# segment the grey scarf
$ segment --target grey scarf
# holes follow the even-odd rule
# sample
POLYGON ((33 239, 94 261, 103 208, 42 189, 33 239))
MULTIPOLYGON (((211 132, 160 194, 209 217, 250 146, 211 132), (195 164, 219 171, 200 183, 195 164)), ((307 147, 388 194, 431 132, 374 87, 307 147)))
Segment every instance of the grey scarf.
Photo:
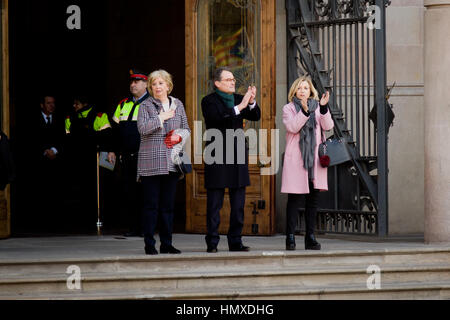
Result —
MULTIPOLYGON (((300 131, 300 149, 303 159, 304 167, 308 172, 309 180, 314 180, 314 170, 315 152, 316 144, 315 133, 316 125, 315 112, 319 105, 319 101, 312 99, 308 99, 308 107, 310 114, 309 118, 303 127, 300 131)), ((297 112, 301 112, 302 107, 301 102, 296 96, 293 101, 296 108, 297 112)))

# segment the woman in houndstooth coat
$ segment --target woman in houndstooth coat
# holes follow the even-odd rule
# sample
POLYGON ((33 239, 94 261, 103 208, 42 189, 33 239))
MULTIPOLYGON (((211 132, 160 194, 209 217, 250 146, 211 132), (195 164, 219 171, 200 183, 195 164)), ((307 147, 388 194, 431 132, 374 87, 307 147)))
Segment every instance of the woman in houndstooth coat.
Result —
POLYGON ((145 252, 152 255, 159 254, 156 249, 154 236, 158 219, 161 219, 159 234, 161 243, 160 253, 178 254, 182 253, 172 245, 172 235, 175 199, 177 182, 180 176, 171 158, 172 148, 177 145, 186 143, 186 138, 190 135, 190 131, 185 110, 183 104, 179 99, 169 96, 173 88, 172 76, 164 70, 158 70, 149 75, 148 86, 151 97, 143 102, 140 107, 138 119, 138 129, 141 136, 141 140, 138 161, 138 178, 142 183, 144 196, 143 221, 145 248, 145 252), (177 134, 172 134, 176 130, 177 134))

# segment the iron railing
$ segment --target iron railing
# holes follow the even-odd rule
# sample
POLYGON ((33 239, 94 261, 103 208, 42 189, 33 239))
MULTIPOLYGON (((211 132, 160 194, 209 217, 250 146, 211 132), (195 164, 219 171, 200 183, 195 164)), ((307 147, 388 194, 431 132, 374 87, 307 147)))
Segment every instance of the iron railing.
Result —
MULTIPOLYGON (((321 194, 321 209, 318 213, 318 231, 330 233, 375 234, 382 236, 388 233, 387 172, 387 133, 393 119, 393 114, 387 101, 386 70, 385 9, 389 2, 384 0, 286 0, 288 49, 288 78, 290 84, 301 75, 310 75, 320 95, 327 91, 331 93, 329 106, 335 124, 334 135, 344 140, 353 160, 329 170, 329 192, 321 194)), ((303 213, 304 209, 300 209, 299 231, 303 231, 303 213)))

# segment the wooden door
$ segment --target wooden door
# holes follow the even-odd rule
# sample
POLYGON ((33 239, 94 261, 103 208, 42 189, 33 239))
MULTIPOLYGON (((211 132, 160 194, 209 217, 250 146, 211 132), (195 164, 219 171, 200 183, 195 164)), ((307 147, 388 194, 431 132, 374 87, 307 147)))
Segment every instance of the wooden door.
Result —
MULTIPOLYGON (((0 90, 1 104, 0 108, 1 116, 1 123, 2 131, 9 136, 9 60, 8 37, 8 0, 1 0, 0 42, 1 60, 0 64, 1 82, 0 90)), ((8 186, 4 191, 0 191, 0 239, 9 237, 11 232, 10 227, 10 187, 8 186)))
MULTIPOLYGON (((251 138, 250 143, 249 169, 251 186, 247 188, 243 235, 272 235, 275 231, 275 175, 266 173, 276 167, 272 158, 271 164, 264 155, 271 156, 272 138, 272 130, 275 126, 275 28, 275 0, 221 0, 217 1, 201 0, 185 0, 186 20, 185 32, 186 36, 186 110, 192 132, 191 147, 191 158, 193 162, 193 173, 188 175, 186 179, 186 231, 194 233, 206 233, 206 190, 204 186, 204 167, 202 154, 204 149, 203 133, 205 128, 201 110, 201 99, 212 91, 211 74, 215 67, 227 65, 231 68, 238 81, 236 85, 238 92, 254 83, 258 89, 258 102, 262 112, 261 122, 246 122, 246 133, 256 133, 257 140, 251 138), (253 214, 255 205, 260 199, 265 201, 265 209, 257 209, 258 214, 253 214), (252 229, 252 225, 258 225, 258 232, 252 229), (268 145, 261 146, 266 140, 268 145)), ((230 208, 228 195, 226 194, 221 215, 220 234, 226 234, 228 230, 230 208)))

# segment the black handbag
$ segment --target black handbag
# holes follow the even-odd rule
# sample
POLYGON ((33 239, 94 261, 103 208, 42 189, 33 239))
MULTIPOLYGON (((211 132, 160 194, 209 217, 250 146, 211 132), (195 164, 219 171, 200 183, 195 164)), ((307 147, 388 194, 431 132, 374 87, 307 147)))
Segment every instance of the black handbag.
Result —
POLYGON ((192 172, 192 165, 189 158, 186 156, 185 156, 183 151, 180 151, 179 156, 180 160, 179 163, 177 163, 176 167, 178 172, 182 174, 182 176, 183 176, 192 172))
POLYGON ((338 138, 334 138, 323 141, 319 146, 319 160, 323 168, 324 167, 329 167, 337 165, 351 160, 351 157, 345 145, 346 141, 338 138))

